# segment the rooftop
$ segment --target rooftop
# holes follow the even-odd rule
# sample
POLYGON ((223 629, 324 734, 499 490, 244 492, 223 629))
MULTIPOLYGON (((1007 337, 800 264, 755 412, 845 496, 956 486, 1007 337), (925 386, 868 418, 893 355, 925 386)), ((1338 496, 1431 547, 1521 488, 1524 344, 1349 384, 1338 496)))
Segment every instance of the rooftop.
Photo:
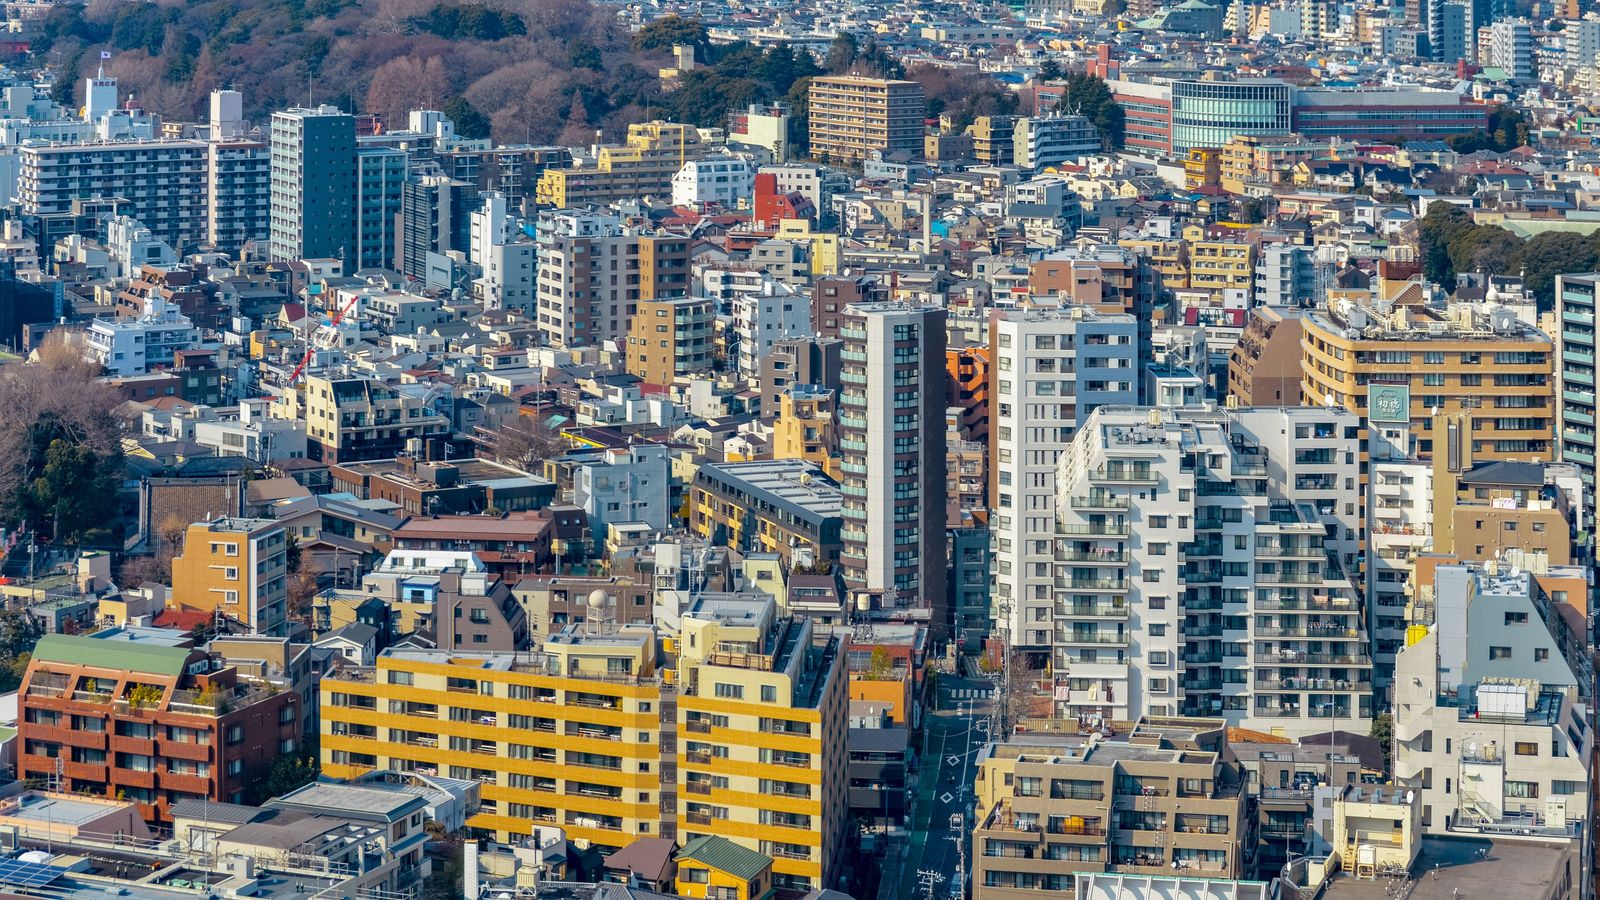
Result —
POLYGON ((270 802, 275 806, 310 808, 318 808, 332 812, 381 817, 387 820, 402 818, 411 808, 423 805, 422 798, 413 793, 374 786, 314 782, 270 802))
POLYGON ((192 651, 181 648, 118 640, 108 640, 95 636, 48 634, 40 639, 33 653, 34 660, 65 665, 83 665, 98 669, 123 670, 175 678, 181 675, 192 651))
POLYGON ((678 857, 680 864, 685 860, 693 860, 746 881, 753 879, 772 864, 771 858, 761 853, 744 847, 718 835, 707 835, 692 840, 680 851, 678 857))
MULTIPOLYGON (((1561 880, 1568 849, 1557 842, 1520 842, 1428 837, 1423 839, 1421 851, 1411 869, 1405 892, 1408 900, 1458 900, 1462 897, 1484 896, 1485 891, 1501 897, 1546 897, 1552 885, 1561 880)), ((1361 880, 1343 877, 1334 881, 1323 894, 1325 900, 1391 900, 1394 886, 1386 879, 1361 880)))
POLYGON ((703 465, 696 479, 712 482, 783 512, 814 526, 820 526, 825 519, 841 517, 842 509, 842 492, 814 463, 797 459, 780 459, 703 465))

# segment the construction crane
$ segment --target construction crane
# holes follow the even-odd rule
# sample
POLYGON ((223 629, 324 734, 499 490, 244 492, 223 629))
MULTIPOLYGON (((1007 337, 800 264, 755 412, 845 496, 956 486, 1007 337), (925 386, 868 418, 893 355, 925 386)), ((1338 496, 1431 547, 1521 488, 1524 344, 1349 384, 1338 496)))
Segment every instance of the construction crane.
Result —
MULTIPOLYGON (((352 294, 349 300, 333 314, 331 318, 318 329, 319 333, 331 330, 336 335, 336 330, 343 318, 360 298, 361 294, 352 294)), ((291 387, 298 381, 319 347, 314 340, 308 340, 307 350, 291 375, 288 383, 291 387)))

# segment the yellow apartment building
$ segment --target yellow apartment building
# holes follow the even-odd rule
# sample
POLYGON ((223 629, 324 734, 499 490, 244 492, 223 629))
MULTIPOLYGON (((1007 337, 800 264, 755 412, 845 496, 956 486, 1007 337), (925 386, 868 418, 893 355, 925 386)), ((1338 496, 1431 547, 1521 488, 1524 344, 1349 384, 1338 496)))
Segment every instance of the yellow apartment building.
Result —
POLYGON ((836 394, 831 390, 814 385, 790 385, 779 394, 779 407, 773 429, 772 453, 773 459, 801 459, 815 464, 837 481, 840 476, 838 454, 838 430, 835 409, 836 394))
POLYGON ((845 734, 847 722, 843 649, 837 636, 817 636, 809 619, 780 616, 772 599, 743 600, 700 597, 683 614, 677 648, 679 655, 678 839, 686 843, 715 834, 772 858, 775 888, 802 893, 835 883, 847 819, 845 734))
POLYGON ((1488 310, 1468 303, 1438 308, 1415 303, 1394 303, 1376 307, 1337 297, 1326 310, 1309 311, 1302 318, 1302 393, 1305 406, 1343 406, 1377 425, 1388 423, 1409 425, 1407 453, 1425 458, 1450 449, 1453 442, 1470 440, 1470 457, 1477 460, 1551 459, 1554 433, 1554 346, 1549 337, 1502 309, 1488 310), (1436 415, 1459 422, 1464 411, 1472 426, 1434 430, 1436 415))
POLYGON ((1253 296, 1255 274, 1256 246, 1240 241, 1224 241, 1202 240, 1189 244, 1189 288, 1195 290, 1207 290, 1220 301, 1228 290, 1243 291, 1249 296, 1253 296))
POLYGON ((672 178, 686 162, 700 160, 707 152, 699 131, 691 125, 659 121, 630 124, 625 144, 601 146, 593 163, 567 168, 545 170, 536 186, 537 203, 561 209, 588 204, 607 204, 616 200, 649 196, 661 197, 670 196, 672 178))
POLYGON ((1188 249, 1184 241, 1175 239, 1126 239, 1118 242, 1118 246, 1131 250, 1149 259, 1151 267, 1159 275, 1163 288, 1173 291, 1187 289, 1189 285, 1188 249))
POLYGON ((189 525, 185 537, 184 552, 172 561, 173 602, 181 608, 204 611, 243 623, 255 634, 282 638, 288 634, 287 601, 287 533, 281 522, 269 519, 228 517, 189 525))
POLYGON ((625 846, 639 836, 661 836, 661 795, 663 708, 654 632, 647 626, 625 626, 611 634, 565 632, 547 639, 539 652, 478 654, 425 650, 387 650, 374 668, 339 670, 324 677, 321 686, 321 763, 328 776, 346 778, 374 769, 442 775, 482 783, 482 809, 467 822, 503 841, 528 836, 535 824, 560 825, 568 837, 608 851, 625 846))
POLYGON ((1220 149, 1211 147, 1193 147, 1188 150, 1184 160, 1185 186, 1187 190, 1194 191, 1217 188, 1220 183, 1220 149))
POLYGON ((1268 186, 1288 183, 1295 166, 1301 162, 1313 160, 1326 151, 1328 146, 1295 136, 1239 135, 1219 149, 1220 186, 1226 193, 1245 194, 1250 185, 1268 186))

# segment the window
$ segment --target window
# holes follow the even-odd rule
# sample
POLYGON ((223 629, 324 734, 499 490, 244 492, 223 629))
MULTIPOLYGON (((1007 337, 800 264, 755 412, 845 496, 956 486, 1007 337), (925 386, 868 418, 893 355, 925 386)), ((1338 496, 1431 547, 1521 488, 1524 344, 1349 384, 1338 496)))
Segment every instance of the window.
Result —
POLYGON ((1528 614, 1525 612, 1506 612, 1504 615, 1504 622, 1507 625, 1520 624, 1528 624, 1528 614))
POLYGON ((228 762, 227 767, 227 774, 231 776, 236 776, 242 774, 243 761, 239 759, 233 759, 228 762))
POLYGON ((1505 784, 1505 794, 1506 798, 1525 799, 1537 799, 1539 795, 1537 782, 1511 781, 1507 780, 1505 784))
POLYGON ((723 683, 716 683, 714 692, 716 697, 726 699, 742 699, 743 693, 743 689, 742 685, 723 683))
POLYGON ((1504 646, 1491 646, 1489 649, 1489 660, 1508 660, 1512 658, 1512 651, 1510 647, 1504 646))
POLYGON ((1519 756, 1538 756, 1538 745, 1534 742, 1520 742, 1515 742, 1514 749, 1515 754, 1519 756))
POLYGON ((1548 661, 1549 657, 1549 648, 1536 648, 1534 651, 1534 661, 1539 662, 1548 661))
POLYGON ((777 696, 776 687, 772 685, 761 685, 761 701, 764 703, 773 703, 777 701, 777 696))

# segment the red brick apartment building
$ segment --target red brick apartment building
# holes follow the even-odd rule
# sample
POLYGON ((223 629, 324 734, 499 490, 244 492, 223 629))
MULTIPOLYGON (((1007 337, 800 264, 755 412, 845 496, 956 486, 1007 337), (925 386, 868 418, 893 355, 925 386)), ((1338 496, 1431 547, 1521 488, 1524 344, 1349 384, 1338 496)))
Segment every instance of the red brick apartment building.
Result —
POLYGON ((18 778, 48 782, 62 791, 83 792, 136 802, 147 822, 170 823, 169 805, 188 798, 238 803, 253 800, 252 787, 261 784, 278 755, 298 752, 301 723, 297 695, 286 683, 242 677, 234 667, 220 665, 204 651, 83 636, 48 635, 39 640, 19 695, 19 731, 18 778))

